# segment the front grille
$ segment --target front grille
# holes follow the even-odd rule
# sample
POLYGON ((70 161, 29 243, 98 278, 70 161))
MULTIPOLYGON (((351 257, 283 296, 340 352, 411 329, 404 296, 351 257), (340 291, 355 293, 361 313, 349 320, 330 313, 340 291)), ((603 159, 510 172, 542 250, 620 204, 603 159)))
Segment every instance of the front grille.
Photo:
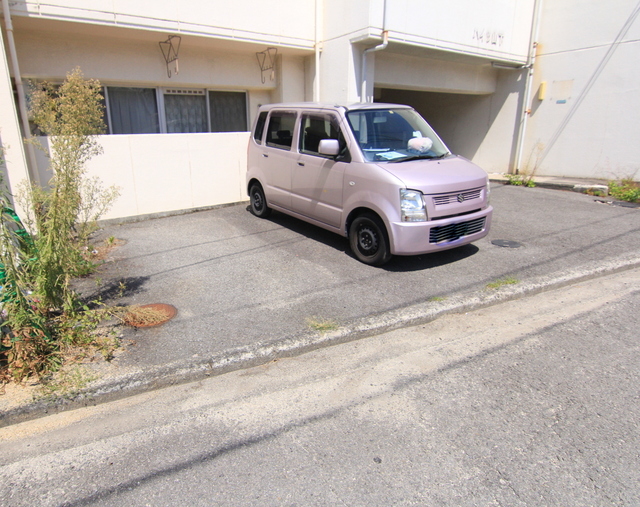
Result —
POLYGON ((446 225, 446 226, 435 227, 430 230, 430 243, 436 244, 444 242, 454 241, 464 236, 470 235, 481 231, 484 229, 485 221, 485 217, 481 217, 470 221, 446 225))
POLYGON ((476 189, 468 191, 445 195, 433 196, 433 201, 435 206, 457 203, 479 198, 481 195, 481 189, 476 189))

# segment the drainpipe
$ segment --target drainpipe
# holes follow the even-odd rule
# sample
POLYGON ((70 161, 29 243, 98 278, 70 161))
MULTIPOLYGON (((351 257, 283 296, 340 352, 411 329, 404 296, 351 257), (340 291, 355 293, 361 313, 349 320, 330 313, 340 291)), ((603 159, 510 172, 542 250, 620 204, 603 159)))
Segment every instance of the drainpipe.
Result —
POLYGON ((29 162, 29 171, 31 178, 37 185, 41 185, 36 158, 33 145, 28 142, 31 137, 30 129, 26 104, 26 99, 18 63, 17 55, 13 33, 13 29, 9 4, 9 0, 2 0, 3 13, 4 17, 12 69, 17 90, 18 98, 18 106, 20 113, 25 141, 26 150, 29 162))
POLYGON ((313 86, 313 102, 320 102, 320 35, 321 26, 320 17, 323 4, 323 0, 315 0, 315 47, 314 45, 315 52, 315 76, 313 86))
POLYGON ((535 0, 529 46, 529 51, 527 61, 525 68, 527 72, 525 86, 523 106, 520 115, 520 122, 518 134, 516 141, 516 148, 515 163, 513 170, 513 174, 519 174, 521 168, 526 129, 528 119, 531 113, 530 105, 532 84, 534 72, 534 66, 537 48, 537 41, 539 33, 539 21, 542 4, 542 0, 535 0))
POLYGON ((362 58, 361 81, 361 96, 360 98, 361 102, 373 102, 373 96, 369 101, 366 94, 367 82, 366 74, 367 70, 367 53, 376 52, 385 49, 388 44, 388 31, 386 28, 386 15, 387 1, 384 0, 383 9, 382 38, 384 42, 374 47, 366 49, 363 52, 362 58))

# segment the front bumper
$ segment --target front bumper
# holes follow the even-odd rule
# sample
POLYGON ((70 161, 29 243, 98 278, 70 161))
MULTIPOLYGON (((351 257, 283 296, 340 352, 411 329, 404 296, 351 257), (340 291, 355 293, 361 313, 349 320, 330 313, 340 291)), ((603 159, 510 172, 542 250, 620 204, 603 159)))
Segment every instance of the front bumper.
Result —
POLYGON ((390 226, 389 237, 392 255, 415 255, 449 249, 471 243, 480 239, 488 234, 491 223, 493 208, 489 205, 486 209, 466 215, 447 219, 422 222, 393 222, 390 226))

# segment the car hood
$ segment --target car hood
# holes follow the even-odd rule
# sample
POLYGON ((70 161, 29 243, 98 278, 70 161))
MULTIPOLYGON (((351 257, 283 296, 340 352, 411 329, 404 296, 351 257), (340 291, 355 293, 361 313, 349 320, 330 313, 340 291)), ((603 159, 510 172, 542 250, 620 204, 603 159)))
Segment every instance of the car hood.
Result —
POLYGON ((465 158, 453 155, 443 159, 435 160, 426 159, 402 162, 381 164, 383 168, 401 180, 407 188, 421 191, 425 194, 433 194, 453 192, 485 186, 487 179, 487 173, 482 169, 465 158))

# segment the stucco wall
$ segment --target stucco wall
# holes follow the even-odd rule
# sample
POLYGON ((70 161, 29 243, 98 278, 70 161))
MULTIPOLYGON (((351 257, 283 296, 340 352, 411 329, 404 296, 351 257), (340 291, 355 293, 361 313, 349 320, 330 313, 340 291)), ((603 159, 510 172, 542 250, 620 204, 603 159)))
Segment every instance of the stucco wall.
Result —
POLYGON ((11 2, 13 12, 18 16, 83 23, 105 26, 168 32, 201 37, 214 37, 227 40, 280 45, 285 47, 312 48, 315 18, 315 0, 279 0, 275 2, 256 2, 252 0, 236 0, 232 2, 211 1, 153 0, 49 0, 45 3, 34 0, 16 0, 11 2))
MULTIPOLYGON (((89 160, 86 167, 88 177, 98 177, 104 187, 119 186, 120 195, 103 219, 121 219, 144 215, 150 215, 197 208, 203 208, 248 200, 245 188, 246 156, 249 133, 203 133, 199 134, 167 134, 107 135, 97 137, 103 153, 89 160)), ((42 151, 37 151, 37 157, 41 181, 46 182, 51 176, 48 166, 48 160, 42 151)), ((48 139, 44 137, 39 139, 46 148, 48 139)))
POLYGON ((104 219, 112 219, 218 205, 248 200, 245 189, 246 149, 249 133, 204 133, 200 134, 127 135, 100 136, 99 141, 105 153, 91 159, 87 165, 88 175, 98 176, 106 186, 117 185, 121 190, 121 195, 104 219))
POLYGON ((529 122, 524 153, 525 160, 530 159, 529 169, 536 168, 537 174, 605 178, 633 177, 640 180, 640 144, 637 139, 640 131, 640 67, 636 64, 640 57, 640 17, 636 0, 612 0, 608 2, 544 2, 540 37, 541 44, 535 67, 534 94, 530 103, 532 113, 529 122), (538 99, 538 92, 542 82, 546 82, 546 92, 542 101, 538 99), (614 43, 620 34, 619 43, 614 43))

